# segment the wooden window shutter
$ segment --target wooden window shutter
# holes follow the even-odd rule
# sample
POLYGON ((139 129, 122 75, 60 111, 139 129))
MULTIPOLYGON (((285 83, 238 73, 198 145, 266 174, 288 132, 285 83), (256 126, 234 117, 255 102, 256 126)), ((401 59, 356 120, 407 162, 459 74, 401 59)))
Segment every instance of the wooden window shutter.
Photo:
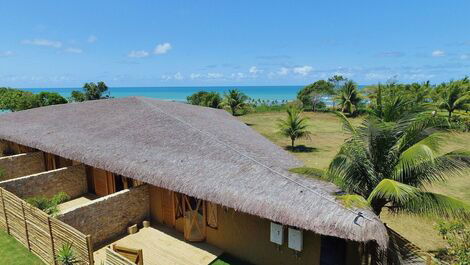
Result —
POLYGON ((207 210, 207 224, 208 226, 213 228, 217 228, 218 224, 217 211, 217 204, 209 202, 208 201, 206 206, 207 210))

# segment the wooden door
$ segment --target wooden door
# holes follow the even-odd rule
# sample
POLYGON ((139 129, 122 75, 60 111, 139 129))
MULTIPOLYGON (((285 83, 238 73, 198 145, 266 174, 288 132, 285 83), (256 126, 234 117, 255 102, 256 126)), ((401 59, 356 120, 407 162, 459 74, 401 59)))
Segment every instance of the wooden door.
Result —
POLYGON ((99 196, 105 196, 111 194, 115 192, 115 184, 114 175, 111 173, 102 169, 92 168, 92 172, 94 189, 95 194, 99 196))
POLYGON ((48 153, 44 153, 44 159, 45 169, 46 171, 53 170, 57 168, 55 156, 52 154, 48 153))
POLYGON ((165 189, 162 189, 162 208, 163 224, 167 225, 168 226, 173 227, 175 226, 174 203, 174 197, 173 192, 165 189))
POLYGON ((183 203, 184 215, 184 239, 193 242, 197 242, 204 241, 206 237, 206 216, 205 205, 204 201, 190 196, 183 195, 184 205, 183 203))

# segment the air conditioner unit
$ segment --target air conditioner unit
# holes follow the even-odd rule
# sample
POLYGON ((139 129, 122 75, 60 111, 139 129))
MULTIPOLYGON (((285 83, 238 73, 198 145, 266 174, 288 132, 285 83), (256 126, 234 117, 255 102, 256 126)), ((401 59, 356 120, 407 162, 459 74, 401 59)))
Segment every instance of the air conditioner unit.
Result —
POLYGON ((302 230, 300 230, 292 228, 288 228, 288 247, 299 252, 302 251, 303 247, 303 234, 302 230))
POLYGON ((281 245, 283 244, 283 239, 284 229, 283 225, 271 222, 270 229, 270 241, 276 244, 281 245))

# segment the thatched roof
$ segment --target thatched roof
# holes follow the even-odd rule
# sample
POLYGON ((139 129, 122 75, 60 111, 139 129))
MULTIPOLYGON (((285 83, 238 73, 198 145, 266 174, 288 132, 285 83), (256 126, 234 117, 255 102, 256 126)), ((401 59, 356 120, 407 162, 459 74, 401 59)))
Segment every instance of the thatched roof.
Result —
POLYGON ((295 158, 257 133, 249 127, 224 111, 178 103, 131 97, 51 106, 0 115, 0 138, 35 148, 165 188, 203 199, 281 223, 324 234, 357 241, 376 240, 382 247, 387 243, 386 229, 380 220, 372 213, 366 210, 354 210, 346 208, 336 201, 333 193, 339 191, 331 184, 289 173, 286 169, 302 165, 295 158))

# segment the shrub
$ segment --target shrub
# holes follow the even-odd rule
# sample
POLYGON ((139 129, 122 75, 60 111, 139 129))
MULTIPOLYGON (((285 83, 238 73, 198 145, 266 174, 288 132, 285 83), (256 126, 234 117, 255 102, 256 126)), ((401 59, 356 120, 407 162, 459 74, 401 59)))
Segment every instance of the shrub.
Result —
POLYGON ((470 265, 470 227, 466 224, 460 221, 451 221, 449 222, 442 222, 438 223, 437 228, 439 233, 447 242, 449 246, 445 251, 441 250, 438 257, 445 260, 449 260, 453 263, 460 265, 470 265))
POLYGON ((67 243, 63 245, 62 246, 57 255, 56 260, 62 265, 72 265, 77 264, 80 262, 79 261, 76 257, 74 252, 72 248, 72 244, 67 243))
POLYGON ((36 207, 45 212, 46 214, 54 216, 58 214, 59 210, 58 209, 58 205, 64 202, 69 200, 71 198, 64 192, 59 192, 50 199, 47 198, 43 196, 39 196, 28 198, 26 200, 27 202, 35 207, 36 207))

